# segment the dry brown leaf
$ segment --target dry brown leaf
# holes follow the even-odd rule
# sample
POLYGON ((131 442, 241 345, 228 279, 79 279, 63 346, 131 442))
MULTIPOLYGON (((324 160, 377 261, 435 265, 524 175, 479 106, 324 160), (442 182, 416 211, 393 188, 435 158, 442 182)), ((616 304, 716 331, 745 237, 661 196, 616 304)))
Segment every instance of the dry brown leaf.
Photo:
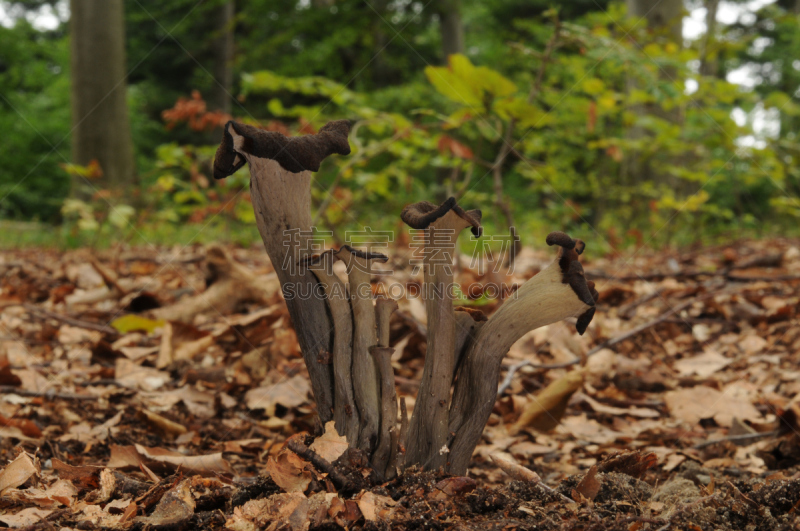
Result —
POLYGON ((368 522, 385 521, 390 518, 393 511, 391 508, 395 506, 396 502, 392 498, 385 496, 377 495, 369 491, 364 491, 356 498, 356 502, 360 511, 368 522))
MULTIPOLYGON (((599 492, 601 485, 600 481, 596 478, 597 472, 597 466, 593 465, 584 477, 576 487, 575 489, 580 495, 589 500, 594 500, 599 492)), ((580 501, 577 498, 576 501, 580 501)))
POLYGON ((222 456, 222 452, 198 456, 188 456, 160 448, 150 448, 137 444, 135 446, 138 453, 148 461, 166 464, 176 468, 179 467, 189 473, 194 473, 202 475, 222 475, 233 476, 234 472, 230 465, 222 456))
POLYGON ((655 418, 660 417, 660 413, 653 409, 637 407, 634 406, 626 408, 622 408, 605 405, 595 400, 588 395, 581 394, 581 398, 592 407, 595 412, 618 416, 625 415, 642 418, 655 418))
POLYGON ((246 393, 245 398, 248 409, 266 409, 265 413, 269 416, 274 416, 275 412, 275 406, 279 404, 287 408, 297 407, 307 402, 310 390, 310 386, 307 379, 301 375, 297 375, 292 378, 276 384, 252 389, 246 393))
POLYGON ((190 360, 207 350, 211 346, 214 344, 214 338, 212 335, 208 335, 195 340, 184 343, 174 349, 173 356, 173 361, 190 360))
POLYGON ((637 478, 642 477, 647 470, 656 466, 658 462, 658 458, 655 453, 644 453, 636 451, 625 451, 605 458, 598 466, 598 470, 605 473, 614 472, 625 474, 637 478))
POLYGON ((126 358, 120 358, 116 360, 115 377, 117 382, 126 387, 148 391, 154 391, 160 388, 172 379, 169 373, 152 368, 147 367, 143 367, 132 361, 126 358))
POLYGON ((72 466, 67 464, 56 458, 52 458, 52 464, 53 468, 60 478, 71 481, 80 485, 86 488, 94 488, 98 487, 100 483, 99 478, 103 467, 95 466, 72 466))
POLYGON ((173 328, 171 323, 168 320, 162 328, 162 333, 160 345, 156 362, 156 368, 163 369, 172 363, 174 359, 174 353, 172 345, 173 333, 173 328))
POLYGON ((183 434, 188 431, 186 427, 182 425, 150 411, 146 409, 139 410, 139 412, 150 425, 158 430, 162 433, 169 436, 175 436, 183 434))
POLYGON ((681 359, 675 363, 675 367, 681 375, 686 376, 696 374, 701 377, 707 377, 725 367, 735 360, 728 358, 713 350, 706 350, 704 353, 693 357, 681 359))
POLYGON ((304 492, 308 487, 312 478, 311 473, 306 470, 306 466, 311 464, 306 461, 295 454, 287 450, 283 450, 276 458, 270 458, 267 463, 266 470, 270 475, 274 482, 285 491, 290 493, 295 492, 304 492))
POLYGON ((539 431, 548 431, 556 427, 566 411, 567 404, 572 395, 583 386, 585 370, 576 370, 553 382, 542 391, 532 398, 532 400, 526 407, 519 419, 509 430, 513 435, 526 427, 531 427, 539 431))
POLYGON ((74 426, 70 427, 67 433, 61 436, 58 440, 64 442, 74 440, 85 443, 91 443, 102 442, 106 440, 110 434, 115 434, 118 430, 114 429, 122 419, 123 411, 120 411, 114 416, 99 426, 92 427, 88 422, 82 422, 74 426))
POLYGON ((310 448, 316 452, 330 463, 339 458, 348 448, 348 443, 346 437, 339 435, 335 428, 334 421, 329 421, 325 426, 325 433, 311 444, 310 448))
POLYGON ((151 515, 135 518, 135 521, 140 522, 146 526, 165 527, 180 527, 180 524, 192 517, 196 504, 191 491, 191 478, 182 481, 166 493, 160 501, 151 515))
POLYGON ((69 507, 73 502, 79 491, 71 482, 63 479, 59 479, 46 489, 34 488, 30 488, 23 490, 10 490, 5 494, 19 501, 33 503, 41 507, 49 508, 59 504, 69 507))
POLYGON ((698 423, 701 419, 712 418, 721 426, 730 427, 734 417, 744 420, 759 420, 762 416, 753 405, 743 400, 705 386, 697 386, 690 388, 670 391, 665 394, 664 399, 671 415, 676 418, 692 424, 698 423))
POLYGON ((42 437, 42 432, 34 422, 27 419, 8 418, 0 414, 0 426, 7 427, 14 427, 19 429, 21 433, 30 438, 38 438, 42 437))
POLYGON ((18 487, 26 482, 32 477, 38 474, 39 470, 32 457, 24 451, 0 473, 0 494, 2 494, 5 490, 18 487))
POLYGON ((0 515, 0 521, 13 528, 18 528, 30 526, 44 519, 54 511, 35 508, 26 508, 15 514, 0 515))
POLYGON ((109 444, 110 456, 107 466, 110 468, 138 468, 143 463, 143 459, 134 446, 125 446, 109 444))
POLYGON ((342 500, 337 497, 332 499, 328 513, 328 515, 340 526, 349 529, 362 515, 357 503, 352 500, 342 500))

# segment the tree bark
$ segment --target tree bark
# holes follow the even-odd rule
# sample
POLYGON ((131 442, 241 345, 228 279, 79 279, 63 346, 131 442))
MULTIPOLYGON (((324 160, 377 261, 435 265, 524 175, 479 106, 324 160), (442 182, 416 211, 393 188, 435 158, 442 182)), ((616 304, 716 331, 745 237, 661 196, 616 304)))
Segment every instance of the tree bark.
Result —
POLYGON ((209 105, 210 110, 218 110, 230 115, 231 107, 231 93, 233 81, 234 29, 235 0, 227 0, 218 9, 215 32, 216 38, 213 44, 213 74, 215 82, 211 94, 209 105))
POLYGON ((716 58, 709 58, 711 46, 715 39, 716 25, 716 17, 719 5, 719 0, 706 0, 706 7, 707 11, 706 18, 706 23, 707 29, 701 46, 700 57, 700 63, 699 72, 701 76, 716 75, 718 64, 716 58))
MULTIPOLYGON (((86 165, 97 159, 104 176, 95 182, 98 187, 114 189, 123 192, 132 188, 135 177, 134 155, 126 99, 126 65, 123 5, 122 0, 70 0, 71 63, 72 159, 75 164, 86 165)), ((80 187, 73 183, 76 196, 85 196, 80 187)))
POLYGON ((442 47, 444 63, 446 64, 449 56, 453 54, 464 53, 464 33, 461 15, 461 0, 444 0, 440 2, 439 12, 440 20, 440 27, 442 42, 442 47))

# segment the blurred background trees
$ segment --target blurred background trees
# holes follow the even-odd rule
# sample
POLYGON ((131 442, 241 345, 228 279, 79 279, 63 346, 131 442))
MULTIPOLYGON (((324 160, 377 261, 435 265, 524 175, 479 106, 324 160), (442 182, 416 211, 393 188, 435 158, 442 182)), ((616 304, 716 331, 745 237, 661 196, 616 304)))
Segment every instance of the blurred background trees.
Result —
POLYGON ((247 243, 255 236, 245 171, 222 183, 214 183, 209 168, 222 123, 230 118, 293 134, 312 132, 333 117, 355 119, 352 157, 330 159, 316 177, 317 223, 340 234, 357 223, 349 214, 351 204, 375 212, 374 227, 393 227, 397 220, 382 216, 422 197, 457 195, 461 203, 484 208, 488 234, 507 236, 510 223, 523 243, 537 243, 549 229, 565 229, 575 236, 604 242, 607 250, 628 244, 686 244, 696 239, 794 231, 800 208, 798 125, 800 121, 800 2, 693 0, 567 1, 554 8, 544 0, 444 0, 428 4, 411 0, 195 0, 103 2, 76 0, 0 1, 0 121, 7 131, 0 149, 0 219, 56 223, 61 242, 80 244, 89 234, 147 242, 228 237, 247 243), (125 9, 107 24, 89 21, 92 9, 125 9))

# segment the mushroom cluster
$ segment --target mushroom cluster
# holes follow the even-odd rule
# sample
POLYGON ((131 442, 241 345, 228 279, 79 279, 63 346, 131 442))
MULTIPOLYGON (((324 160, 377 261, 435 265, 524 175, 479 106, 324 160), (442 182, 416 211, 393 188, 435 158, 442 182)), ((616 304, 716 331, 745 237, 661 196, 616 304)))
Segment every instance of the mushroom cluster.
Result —
POLYGON ((429 469, 441 468, 453 474, 465 474, 471 456, 495 403, 501 361, 513 344, 530 330, 576 315, 578 333, 583 333, 594 315, 597 293, 592 282, 586 280, 578 257, 585 245, 558 231, 547 236, 546 244, 560 247, 556 261, 529 280, 488 319, 479 311, 454 307, 453 265, 459 233, 468 227, 474 236, 481 236, 481 211, 462 209, 453 197, 438 205, 425 201, 406 206, 400 216, 410 228, 424 231, 423 282, 422 294, 427 314, 428 343, 422 379, 412 417, 408 420, 404 401, 397 401, 389 340, 389 323, 397 301, 374 296, 370 284, 373 262, 387 262, 387 256, 346 246, 315 255, 311 252, 310 171, 317 171, 323 159, 332 154, 349 155, 349 121, 330 122, 314 135, 292 137, 229 121, 214 161, 214 178, 226 178, 247 163, 251 174, 250 188, 258 228, 279 280, 310 377, 321 422, 334 421, 337 431, 346 437, 350 446, 366 453, 377 476, 388 479, 414 465, 429 469), (347 283, 332 271, 336 259, 346 264, 347 283))

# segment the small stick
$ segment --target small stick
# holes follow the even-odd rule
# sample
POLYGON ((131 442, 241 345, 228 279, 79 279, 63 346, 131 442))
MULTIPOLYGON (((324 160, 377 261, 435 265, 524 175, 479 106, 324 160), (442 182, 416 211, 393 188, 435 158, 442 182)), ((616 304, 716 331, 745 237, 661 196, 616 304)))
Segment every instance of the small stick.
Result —
POLYGON ((21 306, 30 311, 39 313, 49 318, 77 327, 100 332, 114 337, 119 336, 119 332, 115 329, 109 326, 82 320, 53 312, 44 309, 31 304, 24 304, 21 306))
POLYGON ((399 400, 400 408, 400 430, 398 438, 396 468, 400 470, 404 470, 405 464, 406 443, 408 430, 409 421, 405 397, 401 397, 399 400))
POLYGON ((349 486, 349 482, 346 477, 333 467, 331 463, 322 457, 313 450, 296 440, 290 440, 287 445, 290 450, 304 459, 311 462, 314 466, 328 475, 338 489, 344 489, 349 486))
POLYGON ((81 400, 96 400, 100 397, 93 395, 89 395, 69 393, 57 393, 51 390, 43 391, 37 391, 25 390, 10 386, 3 385, 5 386, 0 386, 0 394, 14 394, 25 397, 40 397, 48 399, 81 400))
POLYGON ((759 433, 752 433, 737 435, 732 435, 716 439, 704 441, 691 447, 694 449, 700 449, 722 442, 728 442, 726 441, 734 442, 752 440, 773 436, 778 434, 778 430, 759 433))
POLYGON ((538 485, 550 493, 559 497, 567 503, 575 503, 575 501, 557 491, 542 482, 540 476, 535 472, 523 466, 492 455, 489 455, 490 458, 501 470, 514 479, 524 482, 538 485))

